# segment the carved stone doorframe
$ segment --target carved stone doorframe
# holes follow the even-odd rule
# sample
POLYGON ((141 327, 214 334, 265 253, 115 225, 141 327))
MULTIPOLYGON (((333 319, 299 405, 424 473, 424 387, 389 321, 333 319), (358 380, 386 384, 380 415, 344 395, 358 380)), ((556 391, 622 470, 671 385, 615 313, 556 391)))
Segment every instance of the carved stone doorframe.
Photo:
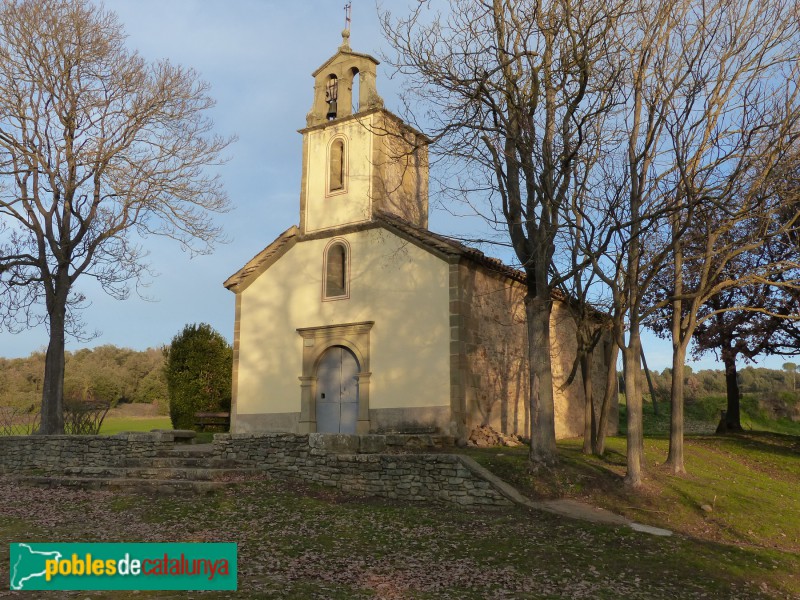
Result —
POLYGON ((360 372, 358 376, 359 389, 358 418, 356 428, 358 434, 370 433, 369 411, 370 357, 369 333, 375 321, 304 328, 298 328, 297 332, 303 339, 302 373, 299 378, 301 390, 301 410, 299 424, 299 433, 312 433, 317 431, 316 410, 317 378, 317 367, 326 350, 334 346, 342 346, 351 351, 359 362, 360 372))

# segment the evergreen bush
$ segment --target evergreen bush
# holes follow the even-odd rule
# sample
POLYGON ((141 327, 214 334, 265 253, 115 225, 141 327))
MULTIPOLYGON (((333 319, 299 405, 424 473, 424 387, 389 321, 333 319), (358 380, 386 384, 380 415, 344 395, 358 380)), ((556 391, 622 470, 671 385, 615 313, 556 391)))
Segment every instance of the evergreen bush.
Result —
POLYGON ((173 427, 177 429, 194 429, 194 413, 199 412, 230 412, 231 400, 232 350, 223 336, 217 332, 209 325, 202 323, 187 325, 182 332, 174 337, 170 346, 164 350, 165 358, 165 372, 169 402, 169 411, 173 427))

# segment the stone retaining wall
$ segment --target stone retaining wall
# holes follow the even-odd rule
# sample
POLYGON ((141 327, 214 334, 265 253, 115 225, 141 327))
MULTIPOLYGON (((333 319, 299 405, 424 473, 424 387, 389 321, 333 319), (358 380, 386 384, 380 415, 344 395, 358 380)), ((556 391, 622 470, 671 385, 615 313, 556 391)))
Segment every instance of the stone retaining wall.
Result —
POLYGON ((274 453, 288 454, 311 451, 313 455, 330 454, 390 454, 442 450, 454 447, 454 437, 428 434, 370 434, 358 435, 313 433, 309 434, 277 433, 246 433, 230 434, 224 433, 214 435, 214 446, 216 452, 241 461, 248 462, 251 455, 261 456, 265 450, 270 450, 274 453))
POLYGON ((0 437, 0 472, 11 472, 39 470, 49 473, 56 472, 68 467, 87 466, 110 467, 123 466, 125 459, 157 456, 159 452, 173 448, 174 439, 170 431, 159 433, 128 433, 111 436, 89 436, 67 435, 43 436, 10 436, 0 437))
POLYGON ((423 443, 428 448, 436 447, 436 436, 396 436, 368 435, 356 436, 325 434, 218 434, 213 441, 219 457, 250 467, 262 469, 279 478, 292 478, 334 487, 349 492, 412 501, 444 501, 466 506, 507 506, 512 503, 473 468, 473 462, 455 454, 398 453, 423 443))
MULTIPOLYGON (((243 467, 260 469, 277 478, 290 478, 334 487, 347 492, 418 502, 440 501, 465 506, 508 506, 512 504, 496 482, 469 458, 453 454, 431 452, 453 446, 453 439, 445 436, 419 435, 359 435, 266 433, 262 434, 215 434, 212 455, 243 467)), ((114 436, 18 436, 0 437, 0 472, 29 472, 35 470, 54 476, 67 467, 124 467, 127 458, 144 458, 167 454, 174 446, 174 435, 164 432, 119 434, 114 436)))

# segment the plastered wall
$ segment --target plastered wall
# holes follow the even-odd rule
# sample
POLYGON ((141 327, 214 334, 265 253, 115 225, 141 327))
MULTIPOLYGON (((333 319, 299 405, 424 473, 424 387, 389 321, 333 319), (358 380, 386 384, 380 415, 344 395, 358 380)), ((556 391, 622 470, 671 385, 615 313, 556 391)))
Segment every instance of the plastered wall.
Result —
POLYGON ((300 377, 302 370, 303 340, 297 332, 298 328, 375 321, 370 330, 370 410, 403 409, 418 407, 448 407, 449 400, 448 266, 446 262, 384 230, 378 228, 346 234, 341 237, 350 247, 350 287, 348 299, 324 301, 322 297, 323 255, 330 238, 299 242, 241 293, 238 378, 236 416, 239 430, 246 430, 247 416, 267 413, 298 414, 300 410, 300 377))
POLYGON ((373 155, 372 114, 361 118, 333 122, 326 127, 307 131, 304 145, 303 196, 304 220, 305 232, 310 233, 334 227, 366 221, 371 218, 373 155), (345 146, 345 189, 336 191, 329 191, 329 147, 335 139, 343 139, 345 146))

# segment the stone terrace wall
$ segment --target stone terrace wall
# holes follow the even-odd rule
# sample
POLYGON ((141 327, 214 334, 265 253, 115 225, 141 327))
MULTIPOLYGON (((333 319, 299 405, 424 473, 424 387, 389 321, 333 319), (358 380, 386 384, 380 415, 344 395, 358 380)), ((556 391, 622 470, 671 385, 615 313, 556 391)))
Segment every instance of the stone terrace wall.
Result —
POLYGON ((401 453, 410 446, 418 451, 421 444, 436 448, 442 439, 435 436, 366 435, 354 436, 327 434, 310 434, 306 435, 273 433, 269 434, 217 434, 213 442, 220 457, 250 467, 263 469, 278 478, 293 478, 338 488, 345 491, 411 501, 442 501, 467 506, 507 506, 512 503, 488 481, 475 472, 470 461, 453 454, 401 453))
POLYGON ((0 472, 10 472, 32 470, 41 470, 45 472, 56 472, 68 467, 85 466, 103 466, 107 467, 122 466, 126 458, 139 458, 156 456, 159 452, 173 447, 173 435, 169 432, 161 433, 130 433, 113 436, 82 436, 70 435, 48 436, 12 436, 0 437, 0 472))
MULTIPOLYGON (((416 502, 431 501, 454 503, 461 506, 507 506, 511 503, 472 460, 461 455, 431 452, 453 446, 453 438, 428 435, 358 435, 265 433, 261 434, 217 434, 213 440, 214 456, 244 467, 261 469, 277 478, 291 478, 338 488, 344 491, 416 502)), ((127 458, 146 458, 168 453, 175 446, 171 432, 121 434, 112 436, 18 436, 0 437, 0 474, 36 470, 55 476, 65 468, 83 466, 106 467, 123 467, 127 458)))

